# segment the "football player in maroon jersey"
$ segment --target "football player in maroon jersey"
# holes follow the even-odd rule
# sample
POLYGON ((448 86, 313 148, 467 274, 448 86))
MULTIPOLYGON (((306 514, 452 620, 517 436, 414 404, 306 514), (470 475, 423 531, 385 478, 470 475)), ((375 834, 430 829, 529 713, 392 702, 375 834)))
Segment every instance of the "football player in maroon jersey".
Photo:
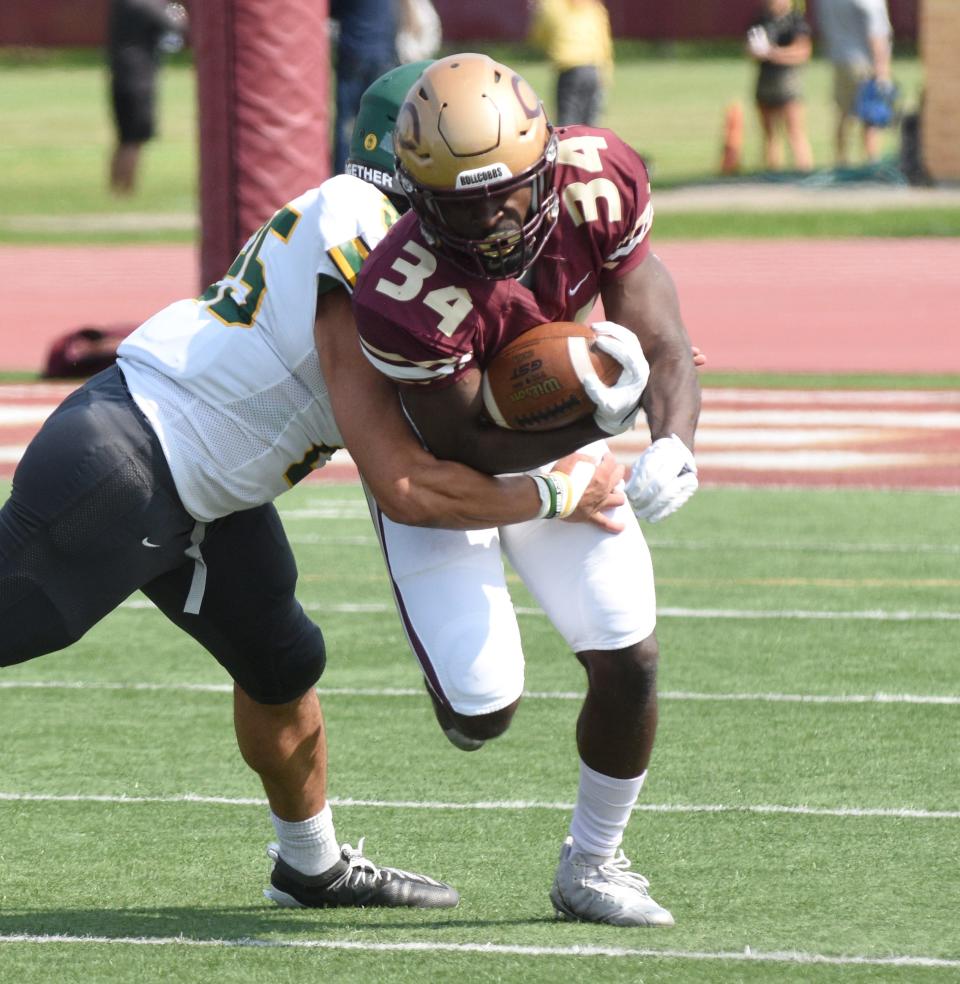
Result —
POLYGON ((544 492, 540 519, 508 528, 472 532, 414 529, 378 516, 381 538, 402 618, 444 732, 457 747, 473 750, 508 728, 523 689, 523 654, 501 562, 505 554, 586 670, 588 687, 576 730, 581 783, 550 895, 561 917, 622 925, 670 926, 674 917, 648 895, 646 878, 632 871, 620 845, 651 756, 657 721, 655 607, 652 563, 636 518, 656 523, 680 507, 698 487, 693 445, 701 394, 672 279, 649 245, 653 213, 647 172, 640 157, 611 131, 581 125, 553 129, 535 92, 517 73, 481 54, 445 57, 427 68, 408 93, 394 131, 398 179, 412 206, 365 263, 354 294, 354 310, 365 354, 374 366, 400 386, 406 412, 433 453, 494 473, 538 469, 544 492), (587 321, 599 297, 605 312, 599 344, 625 367, 613 387, 588 379, 586 389, 598 407, 593 417, 555 431, 532 434, 498 429, 483 419, 480 383, 484 366, 502 346, 534 325, 557 320, 587 321), (606 448, 603 437, 631 428, 642 407, 652 442, 634 465, 625 488, 630 502, 610 512, 620 531, 548 521, 558 514, 549 462, 581 446, 585 472, 606 448))

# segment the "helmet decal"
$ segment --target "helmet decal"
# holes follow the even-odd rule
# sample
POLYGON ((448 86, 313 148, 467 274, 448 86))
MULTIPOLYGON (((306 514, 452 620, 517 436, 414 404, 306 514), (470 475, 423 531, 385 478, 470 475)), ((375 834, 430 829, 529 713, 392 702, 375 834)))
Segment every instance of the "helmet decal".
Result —
POLYGON ((394 204, 402 211, 406 208, 403 193, 395 178, 395 165, 393 132, 402 106, 409 90, 424 70, 433 63, 429 60, 398 66, 384 74, 369 86, 362 96, 354 127, 345 171, 376 186, 393 199, 394 204))
POLYGON ((529 85, 521 76, 514 74, 512 81, 513 88, 518 102, 529 120, 535 120, 543 111, 542 105, 539 99, 529 85), (529 95, 532 100, 532 105, 528 105, 525 95, 529 95))
POLYGON ((505 179, 513 176, 508 166, 503 163, 496 163, 488 166, 462 171, 457 175, 455 183, 456 188, 472 187, 481 184, 487 184, 505 179))

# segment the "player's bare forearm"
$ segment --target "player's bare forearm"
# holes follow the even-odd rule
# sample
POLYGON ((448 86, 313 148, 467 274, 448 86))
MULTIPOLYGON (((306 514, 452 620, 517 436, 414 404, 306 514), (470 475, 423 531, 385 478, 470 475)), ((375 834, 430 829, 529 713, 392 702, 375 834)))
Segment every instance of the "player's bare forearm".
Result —
POLYGON ((891 59, 892 51, 889 38, 885 35, 871 35, 869 41, 872 57, 874 76, 881 81, 888 81, 891 76, 891 59))
POLYGON ((453 461, 441 461, 424 449, 404 417, 395 386, 372 367, 360 351, 348 297, 340 290, 319 297, 315 335, 319 358, 340 432, 362 476, 382 509, 391 519, 412 525, 460 529, 484 528, 529 520, 537 515, 541 499, 534 480, 524 476, 493 478, 453 461))
POLYGON ((457 460, 487 474, 495 474, 528 470, 555 460, 605 436, 589 418, 556 430, 532 432, 513 431, 492 425, 483 419, 480 371, 473 369, 452 386, 436 389, 408 386, 402 389, 403 404, 427 446, 439 457, 457 460))
POLYGON ((589 418, 555 430, 530 433, 511 431, 492 425, 481 425, 467 435, 459 459, 479 470, 491 474, 528 470, 556 460, 608 435, 599 430, 589 418))
POLYGON ((692 451, 700 409, 700 386, 688 353, 684 358, 662 357, 655 362, 651 359, 651 374, 642 402, 652 441, 675 433, 692 451))
POLYGON ((642 401, 653 441, 674 433, 692 450, 700 408, 700 387, 694 363, 690 356, 691 345, 681 318, 677 293, 671 276, 659 258, 651 253, 642 263, 622 278, 603 288, 602 297, 606 317, 637 332, 650 368, 650 376, 642 401))

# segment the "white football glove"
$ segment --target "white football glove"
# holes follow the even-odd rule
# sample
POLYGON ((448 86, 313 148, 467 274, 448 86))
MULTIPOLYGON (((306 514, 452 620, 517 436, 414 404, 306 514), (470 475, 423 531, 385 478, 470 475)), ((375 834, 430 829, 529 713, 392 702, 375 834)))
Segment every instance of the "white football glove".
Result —
POLYGON ((766 30, 761 26, 754 26, 747 33, 747 46, 752 56, 760 60, 765 59, 769 54, 772 47, 766 30))
POLYGON ((611 387, 602 383, 595 372, 583 375, 582 381, 586 394, 596 406, 594 421, 600 429, 611 435, 619 434, 632 428, 640 409, 640 401, 649 377, 650 369, 636 334, 629 329, 610 321, 596 322, 591 326, 597 335, 596 346, 620 363, 623 368, 617 381, 611 387))
POLYGON ((669 437, 658 439, 646 449, 633 465, 626 484, 625 492, 637 517, 651 523, 656 523, 679 509, 694 493, 698 487, 697 468, 693 454, 675 434, 669 437))

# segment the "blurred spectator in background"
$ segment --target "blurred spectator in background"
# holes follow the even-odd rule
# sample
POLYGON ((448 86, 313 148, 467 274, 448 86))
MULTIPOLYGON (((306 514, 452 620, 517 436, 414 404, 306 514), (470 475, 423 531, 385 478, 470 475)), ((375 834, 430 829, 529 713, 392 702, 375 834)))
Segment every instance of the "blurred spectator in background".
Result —
POLYGON ((545 52, 557 74, 555 123, 559 125, 580 124, 595 125, 603 108, 604 92, 612 83, 613 53, 611 30, 608 13, 602 0, 533 0, 532 9, 533 17, 529 34, 530 42, 545 52))
MULTIPOLYGON (((892 52, 892 28, 885 0, 817 0, 816 16, 827 54, 834 67, 834 94, 838 112, 835 140, 836 163, 841 166, 848 163, 848 146, 850 129, 854 122, 857 93, 863 83, 874 79, 882 87, 892 88, 891 68, 892 52)), ((862 137, 864 156, 872 164, 880 158, 881 132, 880 127, 862 123, 862 137)))
POLYGON ((382 75, 398 64, 397 45, 398 18, 395 0, 329 0, 329 16, 337 22, 335 119, 333 174, 343 173, 348 155, 352 132, 361 97, 366 88, 382 75))
POLYGON ((438 53, 442 38, 442 26, 440 18, 431 0, 399 0, 398 31, 396 41, 397 53, 400 63, 407 64, 432 58, 438 53))
POLYGON ((129 194, 134 190, 142 146, 156 135, 155 112, 157 77, 161 53, 177 51, 182 47, 187 28, 187 13, 183 4, 157 0, 111 0, 108 25, 108 61, 111 79, 111 98, 117 136, 117 142, 110 162, 110 187, 116 194, 129 194))
POLYGON ((813 166, 812 151, 806 129, 805 107, 802 94, 801 66, 808 62, 812 53, 811 28, 791 0, 763 0, 761 12, 747 33, 747 51, 758 64, 755 98, 762 126, 764 163, 767 169, 778 170, 783 166, 781 131, 785 131, 796 170, 809 171, 813 166))

